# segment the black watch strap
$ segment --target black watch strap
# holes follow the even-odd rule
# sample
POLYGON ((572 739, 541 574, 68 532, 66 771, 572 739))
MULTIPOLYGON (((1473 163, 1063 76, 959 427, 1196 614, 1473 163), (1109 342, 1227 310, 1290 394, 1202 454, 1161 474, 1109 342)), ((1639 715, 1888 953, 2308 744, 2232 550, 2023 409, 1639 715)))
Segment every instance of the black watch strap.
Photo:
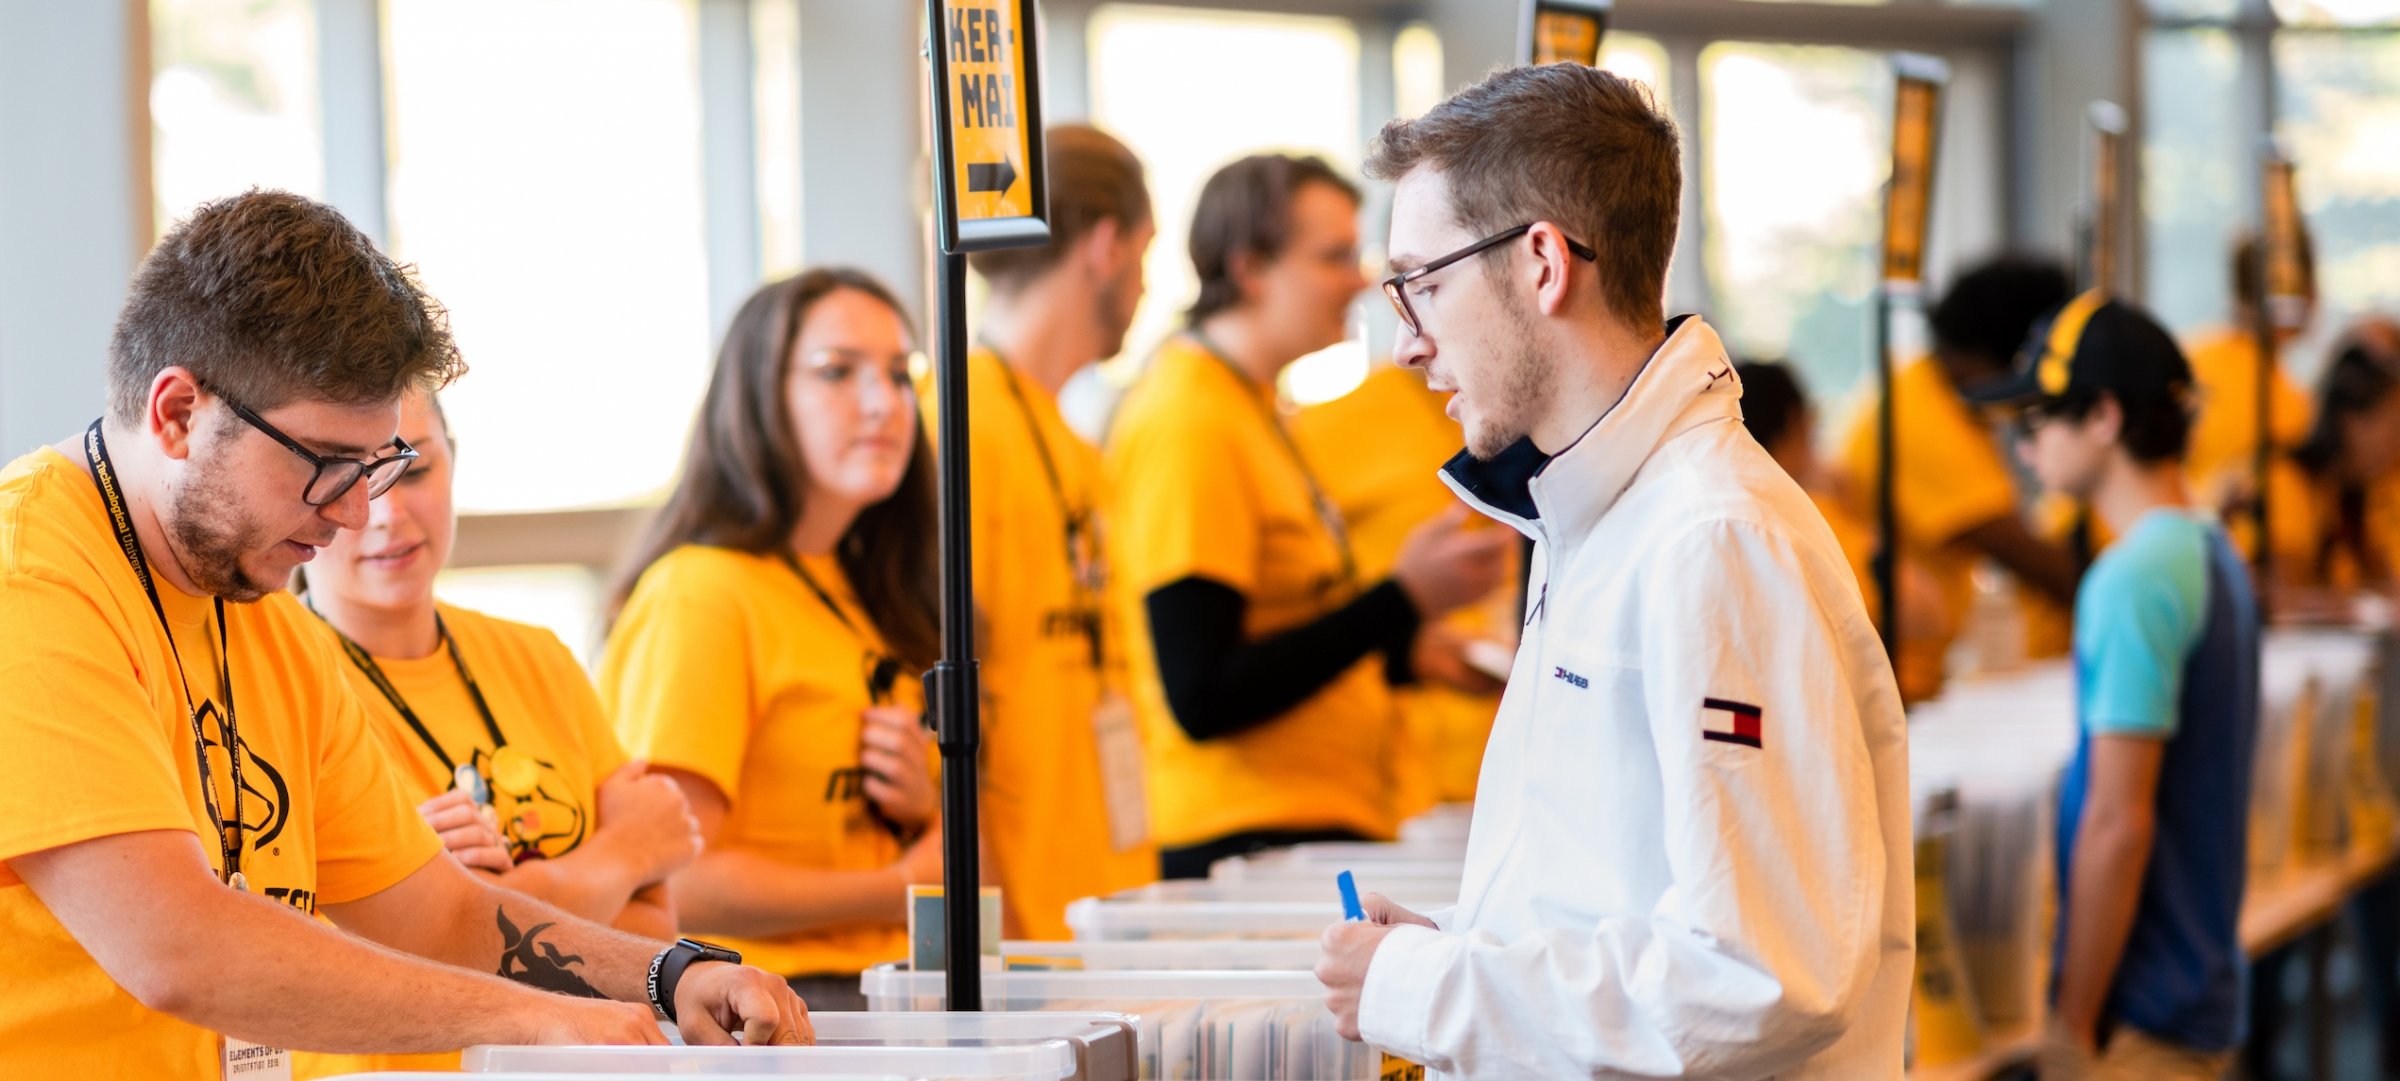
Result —
POLYGON ((742 961, 739 953, 717 945, 690 938, 681 938, 652 958, 647 975, 646 988, 650 1004, 670 1022, 676 1022, 675 991, 684 972, 692 963, 705 961, 738 964, 742 961))

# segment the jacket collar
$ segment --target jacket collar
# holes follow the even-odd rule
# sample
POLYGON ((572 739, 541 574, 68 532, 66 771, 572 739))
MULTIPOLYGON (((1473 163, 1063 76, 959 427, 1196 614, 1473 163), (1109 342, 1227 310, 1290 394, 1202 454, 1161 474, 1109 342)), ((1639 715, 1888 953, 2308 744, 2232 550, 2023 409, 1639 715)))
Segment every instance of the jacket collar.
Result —
POLYGON ((1443 467, 1444 482, 1472 506, 1537 538, 1573 536, 1588 532, 1611 507, 1649 457, 1667 441, 1702 423, 1739 416, 1740 383, 1724 347, 1714 330, 1695 315, 1681 315, 1668 322, 1666 338, 1619 401, 1572 444, 1554 456, 1543 454, 1526 438, 1486 462, 1462 450, 1443 467))

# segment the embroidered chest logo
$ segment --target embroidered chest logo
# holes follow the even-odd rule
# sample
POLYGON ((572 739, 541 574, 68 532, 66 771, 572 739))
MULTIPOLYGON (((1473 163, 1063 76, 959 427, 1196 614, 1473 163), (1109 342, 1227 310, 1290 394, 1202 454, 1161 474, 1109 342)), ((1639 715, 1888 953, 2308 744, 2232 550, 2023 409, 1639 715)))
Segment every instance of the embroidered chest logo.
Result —
POLYGON ((1589 682, 1586 677, 1568 670, 1561 666, 1554 666, 1554 678, 1578 689, 1589 689, 1589 682))
POLYGON ((1725 699, 1705 698, 1701 721, 1702 735, 1705 740, 1729 743, 1755 748, 1763 748, 1762 710, 1757 706, 1725 699))

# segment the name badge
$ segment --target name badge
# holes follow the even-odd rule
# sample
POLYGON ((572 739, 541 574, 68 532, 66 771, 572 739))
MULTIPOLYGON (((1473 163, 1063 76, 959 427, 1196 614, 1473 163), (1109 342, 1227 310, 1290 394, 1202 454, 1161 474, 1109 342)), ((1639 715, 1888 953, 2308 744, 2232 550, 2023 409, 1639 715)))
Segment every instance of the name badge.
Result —
POLYGON ((227 1081, 291 1081, 293 1076, 291 1054, 288 1050, 249 1043, 228 1036, 223 1038, 222 1076, 227 1081))
POLYGON ((1117 851, 1126 851, 1142 845, 1149 837, 1142 747, 1132 707, 1123 695, 1113 692, 1107 693, 1094 711, 1095 735, 1112 843, 1117 851))

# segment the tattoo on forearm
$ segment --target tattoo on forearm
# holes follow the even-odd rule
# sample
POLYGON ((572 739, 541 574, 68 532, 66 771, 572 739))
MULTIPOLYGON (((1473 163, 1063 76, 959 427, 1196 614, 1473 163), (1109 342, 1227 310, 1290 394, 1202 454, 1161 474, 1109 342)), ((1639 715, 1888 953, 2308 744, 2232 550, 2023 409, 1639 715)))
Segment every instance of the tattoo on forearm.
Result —
POLYGON ((571 969, 584 964, 581 955, 563 955, 553 943, 541 940, 540 936, 555 926, 555 922, 542 922, 520 932, 502 907, 498 909, 497 924, 503 938, 503 952, 498 974, 506 978, 554 993, 593 998, 607 997, 571 969))

